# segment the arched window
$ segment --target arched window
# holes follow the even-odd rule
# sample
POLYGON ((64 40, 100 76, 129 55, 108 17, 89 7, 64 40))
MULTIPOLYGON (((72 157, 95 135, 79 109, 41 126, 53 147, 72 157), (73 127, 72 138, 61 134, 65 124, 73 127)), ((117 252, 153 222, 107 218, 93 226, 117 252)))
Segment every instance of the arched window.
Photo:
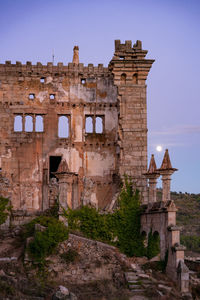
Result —
POLYGON ((67 116, 61 116, 59 117, 58 126, 58 136, 61 138, 68 138, 69 136, 69 120, 67 116))
POLYGON ((39 115, 37 115, 35 119, 35 131, 38 132, 43 132, 44 130, 43 120, 43 116, 39 115))
POLYGON ((96 117, 95 128, 95 132, 98 133, 103 133, 103 121, 102 117, 96 117))
POLYGON ((88 133, 93 133, 93 121, 92 117, 86 117, 85 124, 85 132, 88 133))
POLYGON ((14 122, 14 131, 17 132, 22 132, 22 116, 21 115, 17 115, 16 117, 15 115, 14 122))
POLYGON ((134 74, 133 75, 132 80, 133 84, 137 84, 138 82, 138 77, 136 73, 134 74))
POLYGON ((28 132, 32 132, 33 130, 33 117, 29 115, 28 114, 25 118, 25 131, 28 132))
POLYGON ((124 73, 122 74, 121 75, 121 84, 125 84, 126 82, 126 74, 124 73))

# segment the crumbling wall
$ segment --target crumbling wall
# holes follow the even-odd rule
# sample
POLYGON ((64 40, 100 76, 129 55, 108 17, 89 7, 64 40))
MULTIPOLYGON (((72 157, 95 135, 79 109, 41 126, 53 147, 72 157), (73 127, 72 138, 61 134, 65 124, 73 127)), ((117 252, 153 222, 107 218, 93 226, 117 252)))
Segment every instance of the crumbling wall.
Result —
POLYGON ((60 62, 55 67, 51 62, 43 66, 40 62, 33 66, 30 61, 24 65, 19 62, 12 64, 9 60, 4 64, 0 64, 0 122, 1 130, 0 157, 3 177, 10 181, 11 191, 10 196, 14 210, 21 210, 34 212, 44 210, 50 207, 56 195, 52 197, 50 180, 56 171, 50 162, 50 158, 55 157, 55 161, 61 160, 66 161, 70 172, 78 179, 72 190, 72 200, 68 205, 75 207, 88 203, 100 208, 106 208, 116 194, 119 187, 113 178, 126 174, 131 175, 137 187, 141 190, 142 200, 145 201, 146 193, 146 180, 143 174, 146 170, 147 164, 147 141, 146 90, 145 81, 153 61, 145 59, 147 51, 143 50, 139 41, 132 47, 131 40, 123 44, 116 40, 114 56, 107 69, 100 64, 96 67, 91 64, 85 66, 77 60, 65 66, 60 62), (59 125, 61 121, 65 122, 61 129, 59 125), (90 128, 86 126, 86 122, 90 122, 90 128))

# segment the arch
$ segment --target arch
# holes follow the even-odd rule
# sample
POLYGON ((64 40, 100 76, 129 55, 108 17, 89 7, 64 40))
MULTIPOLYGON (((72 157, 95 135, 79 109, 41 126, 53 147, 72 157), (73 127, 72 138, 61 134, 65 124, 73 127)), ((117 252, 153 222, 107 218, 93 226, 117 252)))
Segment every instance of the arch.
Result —
POLYGON ((138 74, 136 73, 134 73, 132 79, 133 84, 137 84, 138 82, 138 74))
POLYGON ((126 75, 127 74, 123 73, 121 75, 121 84, 126 84, 126 75))
POLYGON ((148 240, 147 253, 147 257, 150 259, 158 255, 159 253, 160 255, 160 237, 158 231, 154 231, 153 235, 152 233, 152 229, 151 229, 148 235, 148 240))
POLYGON ((25 131, 28 132, 33 132, 33 117, 29 115, 28 115, 26 116, 25 117, 25 131))
POLYGON ((141 234, 143 241, 144 247, 147 248, 148 244, 148 240, 147 233, 144 231, 143 230, 141 234))
POLYGON ((88 133, 93 133, 93 118, 91 117, 86 117, 85 122, 85 132, 88 133))
POLYGON ((37 115, 35 121, 35 131, 38 132, 43 132, 44 130, 43 120, 43 116, 39 115, 37 115))
POLYGON ((59 138, 68 138, 69 136, 69 120, 67 116, 59 116, 58 123, 58 134, 59 138))
POLYGON ((23 128, 22 117, 21 115, 18 115, 14 117, 14 131, 17 132, 22 132, 23 128))
POLYGON ((103 118, 101 117, 96 117, 95 128, 95 132, 98 133, 103 133, 103 118))

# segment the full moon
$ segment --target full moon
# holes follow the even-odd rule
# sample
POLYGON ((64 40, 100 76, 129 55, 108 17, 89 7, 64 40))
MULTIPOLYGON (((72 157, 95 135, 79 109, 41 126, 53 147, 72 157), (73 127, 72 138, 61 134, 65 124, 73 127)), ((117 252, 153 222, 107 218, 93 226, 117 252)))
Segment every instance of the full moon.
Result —
POLYGON ((162 146, 158 145, 156 148, 157 151, 160 152, 162 151, 162 146))

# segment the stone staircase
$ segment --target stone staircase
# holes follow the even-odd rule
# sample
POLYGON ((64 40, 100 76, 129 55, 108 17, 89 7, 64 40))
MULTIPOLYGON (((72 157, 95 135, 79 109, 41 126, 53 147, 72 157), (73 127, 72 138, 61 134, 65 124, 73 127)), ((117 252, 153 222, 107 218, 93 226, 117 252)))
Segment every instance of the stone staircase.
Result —
POLYGON ((125 277, 131 294, 131 296, 128 300, 142 300, 155 299, 154 297, 156 297, 156 299, 163 299, 167 296, 171 295, 173 297, 166 298, 169 299, 179 299, 181 298, 172 295, 173 293, 171 285, 170 287, 170 282, 167 281, 157 280, 143 271, 138 264, 132 264, 130 269, 125 273, 125 277), (155 295, 149 296, 149 295, 152 291, 155 295))

